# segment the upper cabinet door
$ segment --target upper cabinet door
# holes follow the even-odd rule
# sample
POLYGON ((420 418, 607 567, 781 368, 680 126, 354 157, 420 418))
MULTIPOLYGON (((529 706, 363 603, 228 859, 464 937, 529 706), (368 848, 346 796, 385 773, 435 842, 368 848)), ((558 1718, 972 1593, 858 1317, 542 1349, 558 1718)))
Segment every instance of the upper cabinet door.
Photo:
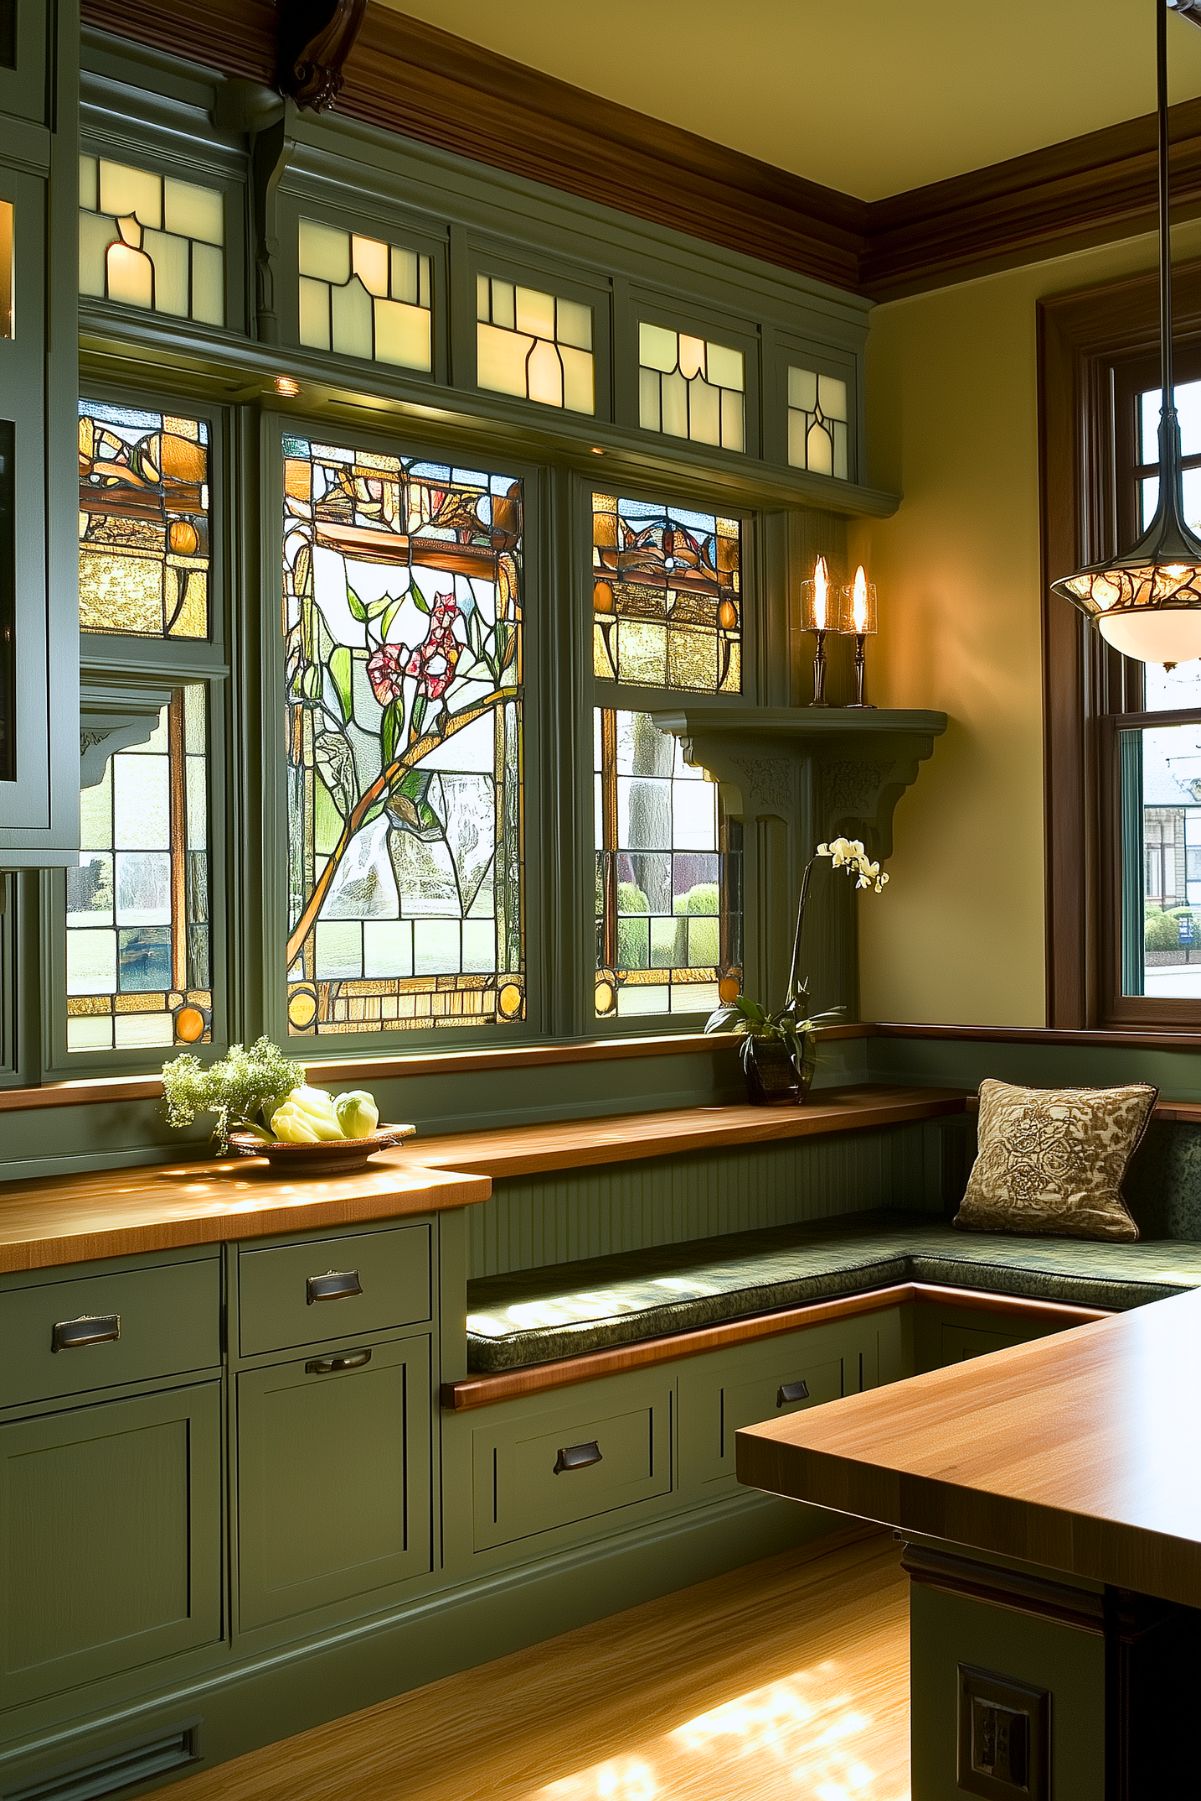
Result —
POLYGON ((76 523, 78 104, 78 3, 72 0, 0 0, 0 869, 59 865, 75 861, 78 848, 79 790, 78 621, 76 523))

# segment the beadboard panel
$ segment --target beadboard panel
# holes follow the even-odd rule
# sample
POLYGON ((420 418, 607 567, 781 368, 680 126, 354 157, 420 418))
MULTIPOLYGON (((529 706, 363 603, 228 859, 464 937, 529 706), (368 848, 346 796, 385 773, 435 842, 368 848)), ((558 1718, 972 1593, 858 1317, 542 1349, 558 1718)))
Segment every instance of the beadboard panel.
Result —
POLYGON ((492 1199, 468 1211, 469 1273, 475 1277, 674 1242, 883 1207, 942 1209, 959 1168, 957 1121, 938 1121, 905 1127, 644 1161, 498 1183, 492 1199))

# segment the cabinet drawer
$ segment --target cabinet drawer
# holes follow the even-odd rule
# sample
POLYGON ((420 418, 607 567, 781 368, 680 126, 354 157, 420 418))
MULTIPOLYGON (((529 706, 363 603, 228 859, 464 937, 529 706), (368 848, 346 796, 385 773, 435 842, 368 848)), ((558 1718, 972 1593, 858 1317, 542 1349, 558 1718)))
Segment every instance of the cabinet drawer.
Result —
POLYGON ((215 1366, 220 1360, 221 1289, 219 1260, 211 1259, 68 1280, 12 1290, 0 1295, 0 1408, 215 1366))
POLYGON ((418 1338, 357 1347, 240 1373, 237 1379, 239 1559, 239 1626, 244 1631, 322 1607, 370 1611, 393 1586, 430 1571, 432 1561, 429 1340, 418 1338))
POLYGON ((671 1397, 669 1384, 622 1387, 605 1402, 548 1412, 540 1410, 503 1426, 482 1426, 473 1433, 474 1540, 477 1551, 591 1519, 671 1491, 671 1397))
POLYGON ((860 1367, 858 1349, 846 1332, 818 1328, 698 1359, 680 1369, 680 1452, 682 1480, 687 1484, 734 1478, 736 1431, 742 1427, 801 1411, 858 1390, 860 1367))
POLYGON ((242 1356, 285 1349, 427 1321, 431 1313, 430 1229, 426 1225, 400 1227, 239 1252, 239 1342, 242 1356))

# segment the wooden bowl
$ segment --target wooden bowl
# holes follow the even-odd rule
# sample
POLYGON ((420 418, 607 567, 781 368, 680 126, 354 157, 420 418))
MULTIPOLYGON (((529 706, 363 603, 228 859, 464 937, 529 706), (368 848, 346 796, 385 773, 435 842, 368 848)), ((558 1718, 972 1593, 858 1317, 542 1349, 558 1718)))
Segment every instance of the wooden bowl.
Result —
POLYGON ((296 1143, 279 1140, 264 1143, 245 1131, 232 1130, 229 1135, 229 1147, 232 1154, 265 1159, 272 1171, 280 1175, 322 1175, 353 1171, 365 1166, 369 1159, 380 1151, 398 1145, 417 1133, 414 1124, 380 1125, 372 1135, 362 1138, 327 1140, 314 1143, 296 1143))

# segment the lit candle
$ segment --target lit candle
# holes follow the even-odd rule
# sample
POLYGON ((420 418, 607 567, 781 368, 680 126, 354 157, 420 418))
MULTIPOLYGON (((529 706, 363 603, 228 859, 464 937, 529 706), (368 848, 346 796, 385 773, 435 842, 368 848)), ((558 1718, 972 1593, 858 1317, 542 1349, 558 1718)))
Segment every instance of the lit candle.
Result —
POLYGON ((859 565, 854 576, 852 603, 852 616, 855 632, 861 634, 865 633, 867 620, 867 585, 864 567, 859 565))
POLYGON ((819 556, 815 565, 814 574, 813 609, 813 630, 824 631, 827 627, 828 581, 828 571, 825 557, 819 556))

